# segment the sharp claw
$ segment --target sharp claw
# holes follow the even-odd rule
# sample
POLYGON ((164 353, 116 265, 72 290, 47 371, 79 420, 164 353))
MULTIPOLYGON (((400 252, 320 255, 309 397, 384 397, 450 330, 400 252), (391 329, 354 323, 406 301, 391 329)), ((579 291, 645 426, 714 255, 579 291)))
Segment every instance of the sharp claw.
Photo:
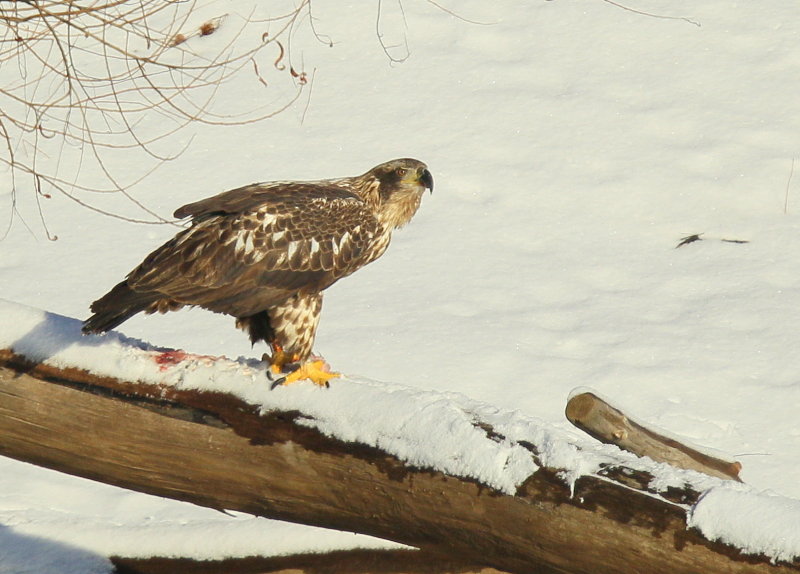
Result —
POLYGON ((286 383, 289 375, 301 367, 299 362, 290 363, 285 361, 290 358, 284 353, 282 349, 279 349, 274 356, 265 353, 262 357, 262 361, 269 363, 268 367, 266 371, 267 379, 272 382, 270 388, 271 390, 286 383))
MULTIPOLYGON (((272 383, 269 390, 274 390, 276 387, 291 383, 304 378, 300 377, 286 379, 302 367, 301 363, 285 364, 282 369, 276 367, 276 365, 272 365, 267 371, 267 377, 272 383), (274 378, 274 375, 283 375, 278 378, 274 378)), ((325 380, 325 386, 329 388, 329 383, 325 380)))

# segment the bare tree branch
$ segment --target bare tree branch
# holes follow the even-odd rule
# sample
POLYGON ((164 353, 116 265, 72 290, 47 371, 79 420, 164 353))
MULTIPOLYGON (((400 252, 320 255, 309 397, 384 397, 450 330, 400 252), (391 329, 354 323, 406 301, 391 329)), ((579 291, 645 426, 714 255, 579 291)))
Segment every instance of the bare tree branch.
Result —
POLYGON ((4 81, 0 86, 0 165, 10 173, 10 219, 6 226, 6 234, 17 214, 17 193, 28 190, 46 199, 53 191, 100 213, 142 223, 163 223, 168 221, 133 198, 128 189, 163 163, 180 156, 188 144, 184 142, 176 146, 173 137, 190 124, 241 125, 269 118, 287 109, 299 96, 306 83, 305 72, 265 64, 253 77, 255 89, 269 87, 264 75, 276 75, 293 89, 294 95, 251 98, 254 104, 230 109, 218 105, 221 87, 259 61, 272 62, 275 54, 289 46, 299 19, 310 16, 310 0, 303 1, 290 12, 266 19, 220 14, 197 25, 189 25, 199 7, 195 1, 167 2, 156 0, 81 0, 70 2, 30 1, 0 2, 0 68, 5 68, 4 81), (135 217, 123 216, 97 204, 87 192, 113 192, 122 194, 143 215, 135 217), (135 152, 144 174, 123 179, 114 164, 123 152, 135 152), (262 33, 264 26, 278 26, 273 34, 262 33))

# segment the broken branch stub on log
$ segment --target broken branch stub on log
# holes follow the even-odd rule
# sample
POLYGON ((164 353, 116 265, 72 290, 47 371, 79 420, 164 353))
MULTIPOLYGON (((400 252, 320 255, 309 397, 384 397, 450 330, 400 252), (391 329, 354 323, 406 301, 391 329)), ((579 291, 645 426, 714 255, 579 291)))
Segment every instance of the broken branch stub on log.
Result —
MULTIPOLYGON (((118 486, 216 508, 242 511, 257 515, 372 535, 414 546, 438 554, 518 573, 629 573, 633 555, 642 572, 674 574, 704 572, 779 573, 800 571, 800 563, 772 565, 766 557, 750 556, 724 544, 712 542, 687 527, 685 507, 647 491, 647 477, 621 485, 606 478, 582 476, 568 486, 557 469, 542 467, 522 483, 515 495, 504 494, 472 480, 414 467, 373 446, 343 442, 295 422, 299 413, 271 412, 261 415, 258 408, 230 395, 99 377, 78 368, 64 369, 45 364, 33 364, 7 350, 0 355, 0 438, 0 454, 118 486)), ((696 500, 700 493, 683 491, 681 500, 696 500)), ((531 456, 540 462, 536 446, 530 445, 531 456)), ((624 472, 626 477, 637 477, 638 471, 624 472)))
POLYGON ((646 456, 658 462, 664 462, 680 468, 698 471, 715 477, 740 481, 739 474, 742 465, 736 461, 725 460, 700 451, 675 439, 664 435, 630 418, 618 409, 591 392, 584 392, 569 398, 565 412, 566 416, 571 423, 601 442, 612 444, 640 456, 646 456))

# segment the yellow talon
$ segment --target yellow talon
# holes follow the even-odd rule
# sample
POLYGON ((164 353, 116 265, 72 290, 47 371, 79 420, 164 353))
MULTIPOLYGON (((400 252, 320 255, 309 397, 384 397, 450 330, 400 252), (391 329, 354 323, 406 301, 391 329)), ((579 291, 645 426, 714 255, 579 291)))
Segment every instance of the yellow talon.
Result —
POLYGON ((304 363, 294 371, 288 374, 280 384, 285 385, 301 380, 309 380, 319 386, 329 387, 329 379, 340 377, 341 373, 332 372, 327 369, 325 361, 321 360, 312 360, 304 363))
POLYGON ((285 365, 299 361, 299 357, 296 353, 291 355, 284 351, 282 347, 276 343, 272 343, 274 350, 272 357, 265 354, 262 359, 269 362, 272 373, 276 375, 283 373, 285 365))

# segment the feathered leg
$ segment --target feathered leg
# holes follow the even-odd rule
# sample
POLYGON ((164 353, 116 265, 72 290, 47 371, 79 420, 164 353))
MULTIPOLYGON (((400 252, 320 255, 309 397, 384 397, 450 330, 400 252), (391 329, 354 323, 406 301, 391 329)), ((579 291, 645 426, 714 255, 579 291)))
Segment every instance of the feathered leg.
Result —
POLYGON ((265 340, 272 348, 272 355, 264 358, 269 361, 271 372, 276 375, 285 375, 275 381, 272 387, 307 379, 321 386, 328 386, 328 381, 340 374, 329 371, 325 361, 317 358, 310 359, 322 305, 322 293, 297 293, 282 304, 247 318, 239 318, 237 325, 248 330, 252 341, 265 340))

